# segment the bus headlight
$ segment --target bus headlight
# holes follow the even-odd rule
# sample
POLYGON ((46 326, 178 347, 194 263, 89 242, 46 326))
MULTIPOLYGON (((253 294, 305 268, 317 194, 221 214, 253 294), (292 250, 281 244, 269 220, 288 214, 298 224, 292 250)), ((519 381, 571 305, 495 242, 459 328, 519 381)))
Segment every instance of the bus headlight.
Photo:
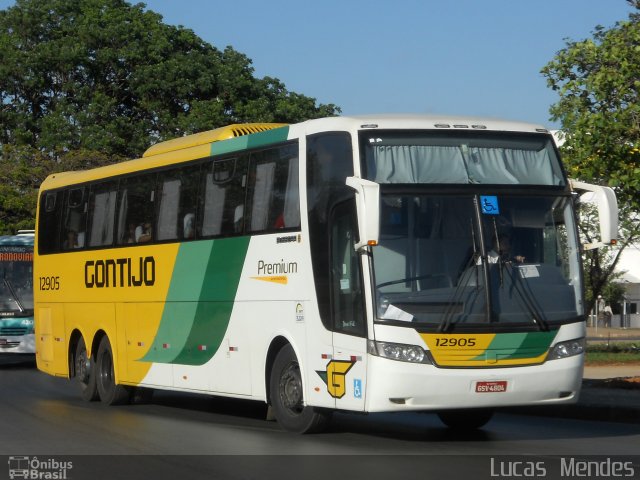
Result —
POLYGON ((374 355, 385 358, 412 363, 420 363, 433 364, 430 353, 419 346, 415 345, 402 344, 369 340, 368 343, 368 353, 374 355))
POLYGON ((584 353, 585 347, 585 337, 576 339, 562 342, 555 345, 551 351, 548 360, 552 360, 566 358, 584 353))

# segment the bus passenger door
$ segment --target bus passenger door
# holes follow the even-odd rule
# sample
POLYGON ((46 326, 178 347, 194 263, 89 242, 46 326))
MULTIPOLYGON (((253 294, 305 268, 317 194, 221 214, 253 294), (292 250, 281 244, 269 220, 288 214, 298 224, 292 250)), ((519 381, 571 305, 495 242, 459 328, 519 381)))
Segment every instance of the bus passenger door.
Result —
POLYGON ((329 392, 335 399, 337 409, 364 410, 365 402, 366 366, 366 323, 363 296, 363 285, 359 254, 354 249, 357 233, 355 206, 353 200, 337 205, 331 216, 331 238, 330 242, 331 270, 331 302, 333 329, 333 357, 327 368, 327 384, 329 392))

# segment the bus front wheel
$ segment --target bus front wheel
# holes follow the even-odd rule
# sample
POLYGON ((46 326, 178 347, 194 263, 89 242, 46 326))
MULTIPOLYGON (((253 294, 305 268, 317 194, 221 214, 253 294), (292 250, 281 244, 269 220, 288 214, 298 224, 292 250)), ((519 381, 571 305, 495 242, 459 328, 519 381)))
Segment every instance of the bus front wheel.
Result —
POLYGON ((299 433, 309 433, 321 431, 326 427, 330 419, 330 412, 304 405, 302 378, 298 360, 291 345, 287 345, 278 352, 274 362, 270 377, 270 401, 276 420, 286 430, 299 433))
POLYGON ((96 363, 96 379, 97 387, 101 402, 107 405, 116 405, 129 403, 130 399, 130 392, 128 388, 124 386, 115 384, 114 366, 112 348, 108 339, 105 335, 101 340, 99 345, 96 363))
POLYGON ((88 357, 85 343, 83 337, 80 337, 75 349, 74 360, 74 379, 80 388, 82 400, 89 401, 94 401, 99 399, 96 380, 96 371, 95 362, 93 357, 88 357))
POLYGON ((437 413, 440 419, 447 427, 458 430, 473 430, 481 428, 489 422, 493 416, 493 409, 482 409, 477 409, 446 410, 437 413))

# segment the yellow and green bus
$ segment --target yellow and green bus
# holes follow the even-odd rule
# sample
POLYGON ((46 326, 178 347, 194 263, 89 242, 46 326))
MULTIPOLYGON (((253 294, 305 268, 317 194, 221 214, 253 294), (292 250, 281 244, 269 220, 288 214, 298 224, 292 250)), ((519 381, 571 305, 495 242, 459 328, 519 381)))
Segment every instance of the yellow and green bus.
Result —
MULTIPOLYGON (((300 432, 321 430, 334 410, 364 412, 434 411, 449 426, 476 428, 485 424, 497 406, 574 403, 580 391, 585 333, 585 312, 575 208, 577 194, 566 176, 551 134, 538 125, 484 119, 389 115, 316 119, 293 125, 269 124, 234 125, 153 145, 140 159, 91 170, 55 174, 44 180, 39 193, 35 256, 35 314, 38 369, 53 375, 71 378, 79 385, 83 398, 117 405, 156 388, 266 401, 283 429, 300 432)), ((603 244, 615 240, 617 204, 610 189, 579 184, 579 190, 595 190, 601 218, 603 244)))

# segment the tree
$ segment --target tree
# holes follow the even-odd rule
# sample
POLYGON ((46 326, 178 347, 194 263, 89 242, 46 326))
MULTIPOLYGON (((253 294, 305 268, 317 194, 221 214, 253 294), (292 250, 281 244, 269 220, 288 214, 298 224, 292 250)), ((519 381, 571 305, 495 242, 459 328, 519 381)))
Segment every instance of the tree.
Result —
POLYGON ((122 0, 18 0, 15 6, 0 12, 0 48, 4 55, 0 68, 0 142, 4 144, 27 145, 56 156, 65 151, 83 149, 130 157, 139 156, 149 145, 158 141, 237 122, 256 121, 295 122, 320 116, 334 115, 340 111, 335 105, 317 105, 314 99, 288 91, 279 80, 270 78, 256 79, 250 58, 228 47, 222 52, 201 39, 190 30, 163 24, 161 16, 145 9, 144 4, 131 5, 122 0))
MULTIPOLYGON (((621 252, 626 246, 640 239, 640 227, 637 217, 640 205, 640 0, 626 0, 633 11, 627 20, 618 22, 612 28, 596 27, 592 38, 579 41, 567 41, 566 46, 541 70, 549 85, 561 98, 550 110, 552 120, 560 122, 566 139, 561 149, 571 177, 614 188, 620 205, 621 233, 616 251, 590 251, 585 254, 585 275, 592 294, 588 309, 611 281, 621 252)), ((582 234, 589 236, 584 228, 582 234)))
POLYGON ((143 3, 132 5, 123 0, 17 0, 15 6, 0 12, 0 164, 6 179, 0 185, 0 233, 11 233, 20 228, 33 228, 38 187, 47 174, 59 171, 97 166, 139 156, 151 145, 160 141, 229 124, 254 121, 291 123, 318 117, 335 115, 341 111, 333 104, 317 105, 315 99, 288 90, 277 78, 255 78, 251 60, 231 47, 221 51, 201 39, 191 30, 164 24, 160 15, 146 9, 143 3))
POLYGON ((36 204, 38 189, 43 180, 49 175, 58 172, 93 168, 119 162, 125 158, 99 152, 84 150, 80 150, 65 152, 55 161, 37 149, 29 146, 17 146, 8 144, 1 147, 0 154, 0 170, 4 176, 3 180, 0 184, 0 235, 14 234, 20 229, 31 229, 35 227, 36 204))

